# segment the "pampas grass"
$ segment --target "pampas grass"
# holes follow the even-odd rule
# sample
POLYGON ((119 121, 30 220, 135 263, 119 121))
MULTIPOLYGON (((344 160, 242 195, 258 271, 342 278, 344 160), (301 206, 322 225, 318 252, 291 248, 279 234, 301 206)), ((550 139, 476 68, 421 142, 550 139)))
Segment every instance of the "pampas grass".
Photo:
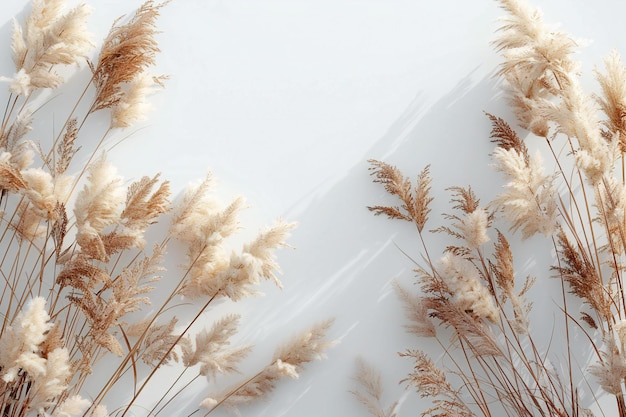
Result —
POLYGON ((212 309, 219 300, 233 302, 259 294, 258 285, 266 279, 281 287, 276 251, 284 246, 294 224, 279 220, 237 249, 230 239, 240 228, 238 217, 245 204, 242 197, 225 204, 216 197, 214 180, 210 175, 188 189, 179 204, 172 204, 170 184, 158 174, 151 174, 127 184, 102 150, 109 140, 145 118, 150 107, 148 96, 163 86, 166 77, 152 74, 159 49, 155 38, 158 17, 166 5, 148 0, 133 14, 115 21, 93 61, 93 36, 86 30, 86 18, 92 10, 84 4, 68 10, 63 0, 33 0, 31 13, 23 25, 15 20, 11 45, 15 74, 2 78, 9 85, 0 132, 0 248, 0 274, 4 284, 0 293, 0 409, 2 416, 80 416, 171 415, 173 406, 194 382, 204 379, 223 387, 222 394, 208 394, 195 411, 208 416, 221 404, 234 407, 268 395, 283 378, 297 378, 307 363, 322 358, 333 343, 326 339, 332 322, 324 320, 277 348, 274 358, 254 375, 239 374, 238 366, 252 351, 252 345, 239 344, 236 337, 242 317, 237 314, 219 315, 212 309), (81 66, 92 73, 82 92, 67 104, 71 108, 60 130, 55 131, 52 143, 39 143, 28 137, 45 91, 63 86, 67 66, 81 66), (98 137, 83 128, 87 121, 109 111, 110 123, 98 137), (164 270, 169 246, 183 252, 179 270, 164 270), (177 378, 164 380, 159 377, 165 366, 181 369, 177 378), (163 236, 154 238, 156 224, 162 225, 163 236), (236 381, 234 388, 228 388, 225 375, 236 381), (88 148, 83 165, 74 157, 84 154, 88 148), (158 392, 154 401, 144 394, 158 392), (121 386, 127 397, 119 396, 121 386))
MULTIPOLYGON (((624 124, 626 92, 626 71, 618 53, 613 51, 595 73, 599 86, 595 94, 585 91, 580 80, 579 64, 572 58, 578 43, 568 34, 554 30, 544 23, 541 12, 520 0, 498 0, 504 14, 493 45, 503 58, 498 74, 516 120, 508 121, 487 112, 492 128, 490 139, 496 145, 491 155, 494 170, 503 175, 503 188, 493 200, 483 203, 470 187, 449 187, 451 210, 443 216, 443 225, 430 218, 431 182, 429 165, 413 181, 388 162, 370 160, 372 177, 400 204, 390 203, 368 207, 374 214, 414 224, 422 245, 421 256, 408 255, 414 260, 420 292, 397 285, 397 291, 410 319, 406 329, 420 337, 434 338, 443 353, 433 358, 421 349, 409 349, 399 355, 411 362, 403 384, 432 401, 432 408, 418 411, 424 416, 576 416, 613 415, 626 416, 626 384, 624 258, 626 251, 624 124), (560 280, 561 289, 552 297, 558 301, 553 313, 558 319, 548 347, 541 344, 537 324, 530 289, 542 291, 550 277, 560 280), (547 239, 553 249, 553 265, 540 277, 522 277, 516 267, 520 261, 516 254, 530 240, 547 239), (450 243, 439 256, 428 243, 429 233, 444 233, 450 243), (542 141, 545 151, 532 155, 525 143, 542 141), (581 363, 574 353, 581 349, 592 357, 591 364, 581 363), (549 347, 562 346, 562 357, 549 347)), ((360 365, 356 380, 366 389, 354 393, 374 416, 386 415, 376 401, 380 398, 378 378, 360 365)))

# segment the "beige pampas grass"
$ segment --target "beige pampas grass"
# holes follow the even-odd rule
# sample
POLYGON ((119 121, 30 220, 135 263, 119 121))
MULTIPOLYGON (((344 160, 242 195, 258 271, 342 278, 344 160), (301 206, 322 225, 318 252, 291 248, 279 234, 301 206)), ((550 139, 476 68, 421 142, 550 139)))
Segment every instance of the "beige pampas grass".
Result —
POLYGON ((114 120, 113 125, 117 127, 126 127, 129 123, 129 119, 137 119, 144 110, 143 97, 145 89, 150 87, 146 82, 149 78, 145 71, 154 65, 156 54, 160 51, 154 37, 156 30, 156 20, 164 3, 156 3, 149 0, 140 7, 127 23, 122 25, 114 24, 104 42, 97 63, 92 64, 93 77, 96 90, 96 97, 91 112, 117 106, 113 113, 114 120), (131 109, 131 105, 140 103, 140 108, 131 109), (126 84, 132 84, 128 91, 123 91, 126 84), (140 88, 142 92, 138 92, 136 88, 140 88))
POLYGON ((504 215, 511 224, 512 230, 521 230, 523 237, 527 238, 537 233, 549 236, 555 232, 557 226, 558 206, 553 197, 556 192, 553 177, 545 174, 540 153, 531 158, 526 147, 513 130, 501 119, 488 115, 492 119, 493 128, 491 137, 497 146, 492 155, 495 162, 494 167, 504 175, 509 181, 505 186, 505 192, 501 194, 494 200, 494 204, 502 209, 504 215))
POLYGON ((35 0, 32 4, 32 10, 23 29, 15 19, 12 43, 13 59, 17 72, 11 80, 10 89, 13 94, 28 96, 37 89, 46 88, 56 88, 63 82, 63 78, 55 72, 55 66, 79 64, 82 59, 86 59, 93 46, 90 33, 86 30, 86 20, 91 11, 87 5, 83 4, 77 6, 69 11, 65 11, 65 0, 35 0))
POLYGON ((381 399, 383 392, 383 387, 380 375, 376 369, 367 363, 361 358, 357 358, 357 371, 354 379, 358 384, 360 389, 351 392, 367 409, 370 415, 377 417, 397 417, 396 409, 399 403, 395 402, 386 409, 381 405, 381 399))
POLYGON ((625 141, 626 129, 625 121, 626 112, 626 72, 620 56, 617 51, 612 51, 609 56, 604 60, 606 73, 596 70, 596 75, 602 91, 602 95, 597 96, 596 100, 607 117, 607 119, 604 123, 606 130, 602 132, 605 137, 618 140, 620 144, 620 148, 622 152, 626 151, 626 145, 625 141))
MULTIPOLYGON (((394 166, 380 161, 370 160, 375 181, 400 203, 367 207, 376 214, 416 223, 421 246, 421 257, 406 253, 416 264, 418 291, 395 285, 409 319, 408 330, 417 336, 435 338, 444 351, 432 358, 422 349, 410 349, 400 355, 414 362, 403 382, 434 402, 421 416, 445 416, 593 416, 592 407, 602 415, 626 416, 625 330, 626 298, 624 279, 626 245, 624 129, 624 111, 626 100, 626 70, 617 52, 611 52, 604 62, 605 69, 594 72, 600 88, 594 95, 584 90, 578 63, 572 57, 578 45, 571 36, 545 25, 541 12, 520 0, 499 0, 504 13, 494 45, 503 57, 499 72, 513 112, 527 139, 502 118, 486 113, 492 125, 493 168, 504 177, 503 187, 494 199, 483 206, 470 187, 450 187, 453 213, 443 215, 444 223, 430 231, 445 234, 451 241, 438 257, 427 240, 426 225, 432 200, 428 167, 420 172, 415 185, 394 166), (544 280, 550 276, 559 280, 562 288, 552 296, 557 320, 550 344, 563 346, 563 354, 553 360, 561 367, 553 366, 551 349, 540 347, 537 320, 532 311, 533 295, 552 287, 544 280), (553 248, 552 265, 541 277, 521 277, 516 267, 517 252, 543 238, 553 248), (537 146, 537 139, 546 146, 544 151, 531 152, 525 142, 537 146), (590 358, 591 364, 580 363, 577 348, 590 358)), ((360 367, 359 378, 366 390, 356 395, 374 416, 383 415, 377 402, 380 382, 360 367)))
POLYGON ((415 186, 412 190, 411 184, 409 179, 404 177, 398 169, 381 161, 370 160, 371 166, 371 174, 377 178, 373 181, 384 185, 388 193, 398 196, 403 204, 399 207, 377 206, 367 207, 377 215, 383 214, 392 219, 400 219, 415 222, 419 232, 421 233, 427 220, 430 210, 428 206, 432 199, 429 195, 431 178, 430 180, 429 169, 427 165, 419 175, 415 186))
POLYGON ((435 415, 446 415, 462 417, 473 417, 475 415, 460 397, 458 393, 452 388, 445 375, 422 351, 417 350, 403 352, 401 356, 409 358, 414 361, 414 369, 404 381, 412 385, 422 396, 434 398, 434 407, 422 412, 421 416, 433 415, 434 412, 439 413, 435 415))
POLYGON ((200 375, 205 376, 209 379, 215 379, 218 374, 223 374, 237 372, 236 364, 244 358, 251 352, 251 346, 246 346, 229 349, 228 346, 232 343, 229 339, 237 333, 240 316, 236 315, 230 315, 222 318, 214 323, 211 330, 204 330, 195 335, 195 341, 188 340, 182 346, 182 360, 186 367, 190 367, 200 364, 200 375))
POLYGON ((324 358, 326 350, 336 343, 325 339, 333 321, 329 320, 314 325, 277 349, 271 362, 255 375, 233 388, 215 396, 208 397, 203 401, 202 405, 211 411, 222 404, 232 409, 267 395, 276 388, 278 381, 287 378, 297 379, 304 368, 304 364, 324 358))
MULTIPOLYGON (((217 197, 211 176, 190 188, 179 204, 172 203, 170 184, 155 173, 127 183, 99 149, 116 130, 128 128, 144 118, 150 106, 147 97, 166 77, 151 75, 157 54, 156 21, 165 4, 146 1, 128 20, 117 19, 103 43, 96 62, 89 62, 92 75, 64 122, 51 143, 37 143, 30 139, 31 125, 47 107, 32 108, 42 89, 59 87, 65 80, 55 71, 58 65, 74 65, 90 58, 91 38, 84 25, 90 9, 84 3, 68 11, 63 0, 35 0, 24 27, 15 21, 12 45, 16 74, 10 80, 6 109, 0 128, 0 248, 0 275, 3 281, 0 297, 0 414, 4 416, 97 417, 136 415, 172 415, 173 405, 204 380, 218 387, 226 385, 222 377, 239 373, 239 364, 254 351, 252 344, 241 344, 236 337, 245 314, 221 314, 213 309, 218 299, 234 303, 252 295, 259 295, 258 284, 268 279, 281 288, 276 251, 284 246, 295 224, 279 220, 239 247, 230 240, 243 226, 238 218, 245 205, 242 196, 225 205, 217 197), (111 111, 111 123, 95 140, 82 128, 98 109, 111 111), (74 166, 86 140, 96 145, 81 166, 74 166), (181 246, 186 259, 174 261, 167 252, 169 247, 181 246), (78 105, 92 88, 96 97, 86 110, 78 105), (165 366, 176 370, 178 377, 161 379, 165 366), (180 265, 180 269, 165 270, 164 263, 180 265)), ((275 352, 276 356, 262 372, 244 377, 248 382, 230 393, 228 402, 243 403, 270 393, 280 378, 297 378, 305 363, 321 359, 332 342, 328 341, 330 320, 314 326, 275 352)))

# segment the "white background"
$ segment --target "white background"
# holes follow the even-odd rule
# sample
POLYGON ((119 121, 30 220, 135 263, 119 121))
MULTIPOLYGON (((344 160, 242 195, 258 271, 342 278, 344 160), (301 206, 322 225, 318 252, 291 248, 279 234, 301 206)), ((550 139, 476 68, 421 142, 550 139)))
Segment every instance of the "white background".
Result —
MULTIPOLYGON (((500 10, 495 1, 355 0, 174 0, 162 10, 158 38, 161 49, 158 71, 170 75, 166 89, 154 96, 150 120, 108 153, 127 180, 158 172, 172 181, 176 193, 211 169, 225 196, 245 195, 251 207, 241 221, 248 234, 279 217, 300 223, 288 242, 297 249, 280 251, 284 290, 264 286, 265 298, 241 304, 237 309, 243 316, 242 338, 259 346, 243 367, 247 371, 263 366, 278 343, 309 324, 330 317, 337 318, 331 335, 341 343, 329 351, 327 361, 312 363, 298 381, 283 382, 267 401, 241 410, 246 416, 366 416, 366 410, 350 395, 356 357, 360 355, 380 368, 386 389, 383 402, 387 403, 406 395, 399 383, 411 367, 395 353, 424 343, 403 332, 404 315, 390 285, 394 278, 411 285, 413 264, 400 250, 419 260, 418 242, 413 227, 370 215, 365 206, 391 202, 367 174, 367 158, 385 159, 413 177, 429 162, 434 176, 435 213, 446 209, 446 186, 471 184, 485 202, 496 193, 500 182, 488 165, 490 125, 483 111, 511 119, 495 75, 499 59, 492 46, 500 10)), ((580 56, 585 84, 593 87, 592 70, 613 47, 626 54, 623 18, 626 8, 619 1, 537 0, 547 21, 588 42, 580 56)), ((89 0, 94 9, 90 24, 96 40, 103 39, 113 19, 141 4, 134 0, 89 0)), ((8 62, 11 16, 23 18, 28 10, 23 0, 3 3, 0 31, 3 75, 12 76, 8 62)), ((399 416, 415 416, 422 409, 414 398, 401 405, 399 416)), ((434 213, 430 226, 440 224, 434 213)))

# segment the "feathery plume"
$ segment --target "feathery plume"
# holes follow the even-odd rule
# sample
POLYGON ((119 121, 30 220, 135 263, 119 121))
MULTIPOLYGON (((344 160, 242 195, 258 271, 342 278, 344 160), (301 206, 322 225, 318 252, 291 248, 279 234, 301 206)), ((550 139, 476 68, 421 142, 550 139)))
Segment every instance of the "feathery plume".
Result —
POLYGON ((613 50, 604 61, 605 65, 605 75, 596 69, 596 77, 602 90, 602 96, 596 96, 596 101, 607 118, 603 123, 606 129, 603 133, 606 138, 611 139, 615 138, 619 141, 621 153, 626 152, 626 70, 617 51, 613 50))
POLYGON ((156 33, 156 20, 164 3, 158 4, 151 0, 147 0, 135 13, 126 24, 115 23, 103 43, 97 64, 92 67, 94 84, 96 88, 96 97, 91 112, 117 105, 126 94, 123 88, 126 84, 132 84, 148 68, 154 65, 156 53, 160 51, 154 37, 156 33))
POLYGON ((505 150, 514 149, 518 154, 522 155, 527 165, 530 161, 530 157, 528 149, 525 143, 519 136, 516 131, 512 129, 508 123, 503 119, 488 113, 486 113, 492 124, 492 129, 490 135, 491 142, 496 144, 500 148, 505 150))
POLYGON ((328 320, 314 325, 308 330, 294 338, 289 342, 278 348, 271 363, 253 377, 233 390, 227 391, 219 395, 206 398, 201 405, 212 410, 221 404, 233 409, 237 406, 268 395, 275 387, 278 381, 285 378, 298 378, 305 363, 325 358, 325 350, 332 346, 336 343, 325 339, 333 320, 328 320))
POLYGON ((152 106, 146 99, 147 96, 154 92, 157 86, 163 86, 163 81, 164 77, 156 77, 150 74, 146 70, 137 75, 120 90, 120 97, 112 107, 111 128, 124 128, 129 127, 135 123, 146 119, 146 114, 151 110, 152 106))
POLYGON ((521 230, 523 239, 529 238, 538 232, 547 236, 554 233, 557 227, 558 207, 554 198, 556 192, 553 182, 553 177, 545 174, 541 157, 538 152, 527 164, 523 154, 518 153, 515 149, 506 149, 499 147, 492 152, 492 157, 495 161, 495 169, 503 173, 508 182, 504 187, 505 191, 496 197, 493 202, 496 206, 501 208, 504 216, 510 223, 513 231, 521 230))
POLYGON ((170 210, 169 198, 170 194, 170 187, 168 181, 164 181, 159 184, 159 174, 153 177, 144 177, 130 185, 127 192, 125 206, 120 215, 120 219, 122 230, 115 231, 117 235, 132 237, 133 245, 141 248, 145 242, 143 235, 150 224, 156 223, 159 217, 170 210), (158 184, 158 189, 154 189, 158 184))
POLYGON ((469 261, 458 255, 448 252, 439 260, 438 273, 452 295, 452 301, 459 309, 479 318, 495 322, 499 316, 499 313, 493 302, 493 298, 489 290, 481 281, 476 267, 469 261))
POLYGON ((432 201, 432 197, 430 197, 430 186, 431 182, 430 173, 430 166, 426 166, 420 173, 417 179, 416 185, 413 190, 409 179, 403 176, 399 169, 383 162, 372 159, 368 161, 371 165, 370 169, 371 175, 375 176, 374 182, 384 185, 385 189, 389 194, 397 196, 403 204, 399 207, 393 206, 369 206, 368 209, 376 215, 383 214, 392 219, 398 219, 415 222, 419 232, 421 233, 428 218, 430 211, 429 205, 432 201))
POLYGON ((25 187, 26 185, 25 181, 21 173, 17 167, 16 167, 9 161, 10 155, 4 152, 0 157, 0 189, 8 191, 17 191, 25 187))
POLYGON ((486 209, 480 207, 480 202, 476 197, 470 186, 467 188, 459 187, 451 187, 447 188, 452 192, 451 202, 453 203, 452 209, 460 211, 460 214, 444 214, 444 217, 452 222, 451 226, 442 226, 432 231, 437 232, 442 232, 465 242, 465 247, 460 247, 452 246, 447 249, 457 252, 467 252, 477 249, 483 244, 490 240, 487 231, 492 220, 492 215, 487 212, 486 209))
POLYGON ((626 238, 625 229, 626 189, 622 181, 612 176, 607 178, 603 179, 602 183, 595 189, 596 204, 598 211, 597 221, 603 225, 607 234, 606 238, 607 242, 601 249, 615 255, 622 255, 626 253, 626 238))
POLYGON ((232 252, 229 262, 227 267, 215 274, 213 280, 219 284, 218 294, 229 298, 234 301, 246 297, 260 294, 253 287, 259 284, 262 279, 273 280, 278 287, 283 286, 276 276, 276 272, 279 272, 279 267, 275 260, 273 252, 277 249, 286 245, 285 240, 289 235, 289 231, 295 227, 295 223, 289 223, 278 221, 273 226, 259 234, 255 240, 250 243, 245 244, 241 253, 232 252))
POLYGON ((19 112, 7 129, 3 131, 0 137, 0 148, 5 148, 8 153, 15 153, 22 140, 32 129, 33 115, 29 108, 27 106, 25 109, 19 112))
POLYGON ((12 93, 20 95, 30 95, 33 91, 43 88, 55 88, 64 82, 63 78, 53 70, 56 65, 69 65, 78 64, 81 59, 85 59, 93 46, 90 33, 86 29, 86 21, 91 11, 89 7, 84 4, 79 5, 67 12, 63 12, 65 1, 59 0, 34 0, 32 4, 32 10, 26 21, 24 32, 18 22, 13 20, 12 50, 16 73, 11 79, 3 78, 11 82, 10 89, 12 93))
POLYGON ((490 262, 490 269, 495 279, 496 284, 502 291, 500 295, 501 303, 504 304, 507 300, 510 301, 513 310, 514 318, 513 325, 516 331, 522 334, 527 334, 529 329, 529 319, 528 314, 532 306, 524 300, 523 296, 533 284, 534 280, 528 278, 522 290, 518 293, 515 292, 515 281, 513 261, 513 255, 509 243, 502 233, 498 230, 498 237, 497 242, 494 247, 495 251, 494 256, 496 263, 490 262))
POLYGON ((52 326, 49 322, 49 316, 45 308, 47 302, 41 297, 37 297, 30 300, 24 309, 17 316, 14 323, 3 331, 0 340, 0 374, 4 382, 11 382, 17 377, 20 370, 36 375, 45 373, 45 359, 37 355, 40 346, 46 339, 45 334, 52 326))
POLYGON ((236 315, 228 315, 217 321, 213 325, 210 331, 204 330, 195 335, 195 348, 192 348, 193 344, 189 338, 187 343, 182 344, 182 361, 185 366, 190 367, 200 363, 200 375, 206 376, 209 379, 216 378, 217 374, 222 374, 238 372, 236 366, 238 362, 245 358, 251 351, 251 346, 240 347, 232 349, 227 347, 231 344, 230 339, 237 331, 240 316, 236 315))
POLYGON ((626 359, 622 350, 617 346, 614 336, 610 334, 605 338, 605 344, 600 363, 590 367, 590 373, 596 377, 603 390, 610 394, 618 396, 622 396, 622 383, 626 377, 626 359))
POLYGON ((487 233, 487 229, 489 225, 489 216, 487 212, 484 208, 477 208, 477 209, 463 216, 458 223, 454 223, 453 226, 458 229, 459 233, 463 236, 468 248, 471 250, 477 249, 482 245, 490 240, 490 239, 487 233))
POLYGON ((562 101, 559 105, 546 112, 549 119, 554 121, 558 127, 558 132, 570 137, 577 139, 579 148, 575 151, 575 159, 578 167, 582 170, 590 184, 595 185, 599 184, 603 178, 612 175, 615 161, 619 151, 618 141, 608 142, 601 136, 601 125, 596 116, 596 110, 591 99, 583 91, 579 82, 574 82, 561 92, 562 101))
POLYGON ((22 176, 25 182, 25 186, 22 191, 24 195, 32 205, 33 211, 42 218, 52 221, 56 221, 58 213, 56 209, 57 205, 63 203, 67 200, 74 178, 70 176, 59 175, 55 179, 47 172, 39 168, 30 168, 21 172, 22 176))
POLYGON ((45 370, 41 376, 33 380, 31 405, 32 409, 38 410, 41 415, 44 409, 55 405, 55 399, 63 393, 67 387, 68 381, 72 374, 70 364, 68 352, 66 348, 57 348, 47 354, 45 358, 45 370))
POLYGON ((102 237, 105 227, 115 225, 119 220, 121 205, 124 200, 124 191, 121 185, 121 178, 117 174, 116 169, 102 157, 93 164, 89 170, 88 182, 78 194, 74 210, 77 227, 77 242, 83 251, 98 260, 106 260, 108 256, 102 237))
POLYGON ((358 384, 361 390, 350 391, 367 409, 370 414, 374 417, 397 417, 396 408, 399 406, 397 401, 390 405, 388 409, 382 409, 381 400, 383 389, 380 373, 363 359, 359 357, 357 360, 357 372, 354 379, 358 384))
POLYGON ((509 181, 505 186, 506 191, 498 196, 493 202, 503 210, 505 218, 512 223, 512 230, 522 229, 523 238, 527 238, 538 232, 549 236, 555 231, 557 224, 558 207, 553 197, 556 193, 553 183, 553 177, 544 174, 544 169, 540 155, 537 153, 534 158, 530 157, 527 147, 512 128, 503 120, 487 113, 492 123, 491 140, 498 145, 492 154, 492 158, 496 161, 495 169, 502 172, 509 181))
POLYGON ((510 102, 522 127, 541 137, 548 137, 549 133, 548 119, 543 112, 552 106, 550 101, 561 90, 568 87, 578 66, 569 58, 576 48, 576 42, 567 34, 552 30, 545 25, 540 11, 519 0, 499 0, 500 5, 507 13, 499 32, 499 37, 494 44, 504 57, 500 73, 508 82, 510 102))
POLYGON ((65 400, 55 408, 54 412, 52 413, 52 417, 77 417, 82 414, 85 409, 91 405, 91 401, 84 399, 78 395, 73 395, 65 400))
POLYGON ((229 269, 229 258, 222 246, 225 239, 234 233, 239 226, 238 215, 244 204, 244 199, 240 197, 235 199, 226 207, 222 208, 213 194, 213 182, 211 176, 207 175, 203 182, 189 186, 181 203, 175 211, 169 233, 187 246, 187 256, 189 272, 189 276, 181 293, 193 297, 206 296, 213 297, 221 288, 223 283, 213 278, 219 274, 229 269))
POLYGON ((428 302, 424 298, 412 294, 405 288, 396 282, 394 282, 394 287, 400 299, 403 302, 406 314, 411 323, 405 326, 409 332, 424 337, 432 337, 436 336, 436 329, 431 319, 428 314, 427 306, 428 302))
POLYGON ((77 139, 78 133, 77 120, 75 118, 69 120, 65 128, 65 132, 61 140, 57 146, 57 152, 58 156, 53 169, 55 176, 60 175, 65 173, 69 167, 69 164, 80 148, 75 146, 75 142, 77 139))
MULTIPOLYGON (((133 335, 137 336, 146 335, 142 340, 141 360, 149 366, 157 366, 158 364, 165 365, 171 361, 179 361, 179 356, 177 351, 171 347, 175 346, 180 338, 180 335, 175 333, 175 327, 178 321, 177 317, 173 317, 167 324, 154 324, 147 329, 144 325, 142 330, 133 335)), ((132 331, 127 332, 130 336, 132 331)))
POLYGON ((448 382, 444 372, 440 370, 424 352, 419 350, 410 350, 400 354, 401 357, 406 357, 411 358, 414 362, 414 368, 407 378, 402 381, 408 383, 413 386, 422 397, 430 397, 434 398, 433 402, 435 406, 420 414, 423 417, 431 415, 465 417, 474 417, 474 415, 464 402, 460 399, 458 394, 448 382), (433 413, 438 411, 438 415, 433 413))
POLYGON ((603 317, 608 320, 612 320, 611 306, 610 302, 607 298, 608 293, 594 264, 584 249, 578 247, 571 243, 570 240, 562 230, 557 234, 558 254, 561 263, 553 268, 569 285, 572 293, 584 301, 603 317))
POLYGON ((186 190, 182 201, 174 212, 170 233, 179 240, 190 245, 191 254, 197 255, 206 245, 217 246, 221 241, 235 232, 239 226, 237 215, 243 207, 244 201, 242 197, 237 198, 225 209, 221 210, 221 206, 213 193, 214 183, 210 173, 199 183, 190 185, 186 190))
POLYGON ((528 4, 518 0, 499 0, 500 5, 508 14, 501 19, 503 23, 499 31, 499 36, 495 43, 496 47, 502 52, 505 59, 502 65, 501 73, 506 76, 508 71, 513 68, 518 69, 527 74, 527 78, 536 82, 540 80, 549 88, 557 89, 562 82, 568 78, 575 65, 569 57, 574 51, 576 43, 571 37, 564 33, 552 30, 545 25, 540 10, 531 8, 528 4))

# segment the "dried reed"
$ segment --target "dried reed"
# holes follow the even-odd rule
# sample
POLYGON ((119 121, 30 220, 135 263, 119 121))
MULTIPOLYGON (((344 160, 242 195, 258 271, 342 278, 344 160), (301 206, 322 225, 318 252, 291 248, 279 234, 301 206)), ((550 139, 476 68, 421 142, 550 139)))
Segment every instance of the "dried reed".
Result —
MULTIPOLYGON (((495 168, 507 181, 495 199, 483 206, 471 188, 450 187, 453 213, 444 215, 445 224, 431 231, 448 235, 453 242, 436 261, 425 232, 431 201, 429 166, 420 173, 415 184, 390 163, 370 161, 372 175, 401 205, 376 205, 368 208, 376 214, 415 224, 421 241, 424 265, 416 269, 421 291, 416 294, 398 285, 398 293, 410 318, 409 331, 419 336, 435 338, 445 350, 436 362, 420 350, 408 350, 400 355, 410 359, 414 366, 403 382, 434 402, 421 416, 590 416, 595 414, 626 416, 626 294, 623 282, 626 262, 626 177, 625 148, 626 70, 616 51, 605 60, 605 70, 596 70, 599 92, 593 96, 583 90, 577 63, 571 58, 578 45, 568 34, 552 30, 544 23, 540 11, 519 0, 497 0, 505 15, 494 46, 504 58, 498 74, 505 82, 509 102, 525 135, 542 139, 556 169, 547 173, 539 153, 532 155, 521 136, 505 120, 487 113, 492 125, 491 139, 496 147, 491 155, 495 168), (516 269, 515 249, 523 248, 523 241, 537 235, 545 237, 554 248, 554 266, 544 275, 557 277, 563 285, 557 314, 563 319, 550 344, 564 346, 565 363, 560 370, 552 367, 552 351, 542 347, 533 319, 529 289, 536 281, 532 278, 522 279, 516 269), (593 363, 580 365, 573 356, 574 344, 585 344, 593 363), (556 153, 554 146, 565 147, 570 153, 556 153)), ((379 399, 379 381, 361 368, 358 378, 367 391, 356 394, 374 416, 387 416, 374 400, 379 399)))
MULTIPOLYGON (((294 224, 278 221, 240 249, 232 250, 228 238, 239 229, 238 216, 244 204, 241 197, 224 206, 215 196, 212 176, 189 188, 180 204, 172 207, 169 183, 158 175, 146 176, 127 186, 100 149, 109 137, 143 119, 149 106, 147 96, 163 83, 164 77, 151 75, 159 48, 155 39, 156 21, 165 3, 146 1, 130 18, 116 20, 102 44, 97 61, 89 60, 93 43, 85 25, 90 9, 82 4, 68 11, 64 0, 35 0, 23 27, 15 20, 12 45, 15 76, 2 79, 9 82, 9 93, 0 131, 0 248, 0 273, 4 285, 0 293, 0 414, 4 417, 39 416, 68 417, 118 415, 171 415, 170 407, 193 382, 204 378, 222 385, 223 376, 238 373, 238 366, 253 348, 235 343, 240 315, 217 316, 212 308, 218 299, 236 301, 258 293, 257 284, 268 279, 280 287, 275 251, 283 246, 294 224), (65 82, 59 67, 78 64, 86 61, 92 73, 84 91, 94 90, 93 100, 88 93, 78 96, 53 144, 35 143, 28 138, 39 96, 46 89, 57 88, 65 82), (98 140, 85 133, 84 123, 101 109, 111 111, 111 124, 98 140), (167 245, 177 245, 187 252, 181 270, 168 272, 168 284, 162 286, 167 245), (173 382, 165 383, 158 375, 165 365, 178 364, 181 373, 173 382), (158 241, 146 236, 155 223, 165 223, 169 215, 170 225, 158 241), (190 319, 182 321, 177 315, 183 295, 194 309, 190 319), (86 164, 77 166, 74 158, 85 143, 93 147, 86 164), (157 403, 140 403, 147 389, 163 391, 157 403), (116 389, 122 385, 129 398, 119 398, 116 389), (209 319, 209 329, 198 328, 209 319)), ((219 395, 209 395, 198 411, 209 415, 219 404, 236 405, 267 395, 281 378, 296 378, 307 362, 321 358, 332 343, 326 340, 331 321, 324 321, 278 349, 270 363, 253 376, 241 375, 236 387, 219 395)))

